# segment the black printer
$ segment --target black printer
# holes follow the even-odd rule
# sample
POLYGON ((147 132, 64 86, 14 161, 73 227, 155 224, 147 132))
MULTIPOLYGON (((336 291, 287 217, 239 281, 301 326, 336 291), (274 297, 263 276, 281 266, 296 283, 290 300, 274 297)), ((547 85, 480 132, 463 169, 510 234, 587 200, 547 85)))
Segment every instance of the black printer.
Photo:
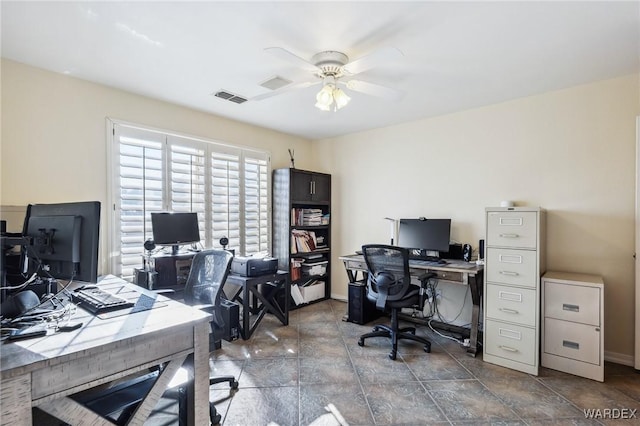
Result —
POLYGON ((256 257, 243 257, 237 256, 232 259, 231 272, 241 276, 251 277, 275 273, 278 268, 278 258, 266 257, 262 258, 256 257))

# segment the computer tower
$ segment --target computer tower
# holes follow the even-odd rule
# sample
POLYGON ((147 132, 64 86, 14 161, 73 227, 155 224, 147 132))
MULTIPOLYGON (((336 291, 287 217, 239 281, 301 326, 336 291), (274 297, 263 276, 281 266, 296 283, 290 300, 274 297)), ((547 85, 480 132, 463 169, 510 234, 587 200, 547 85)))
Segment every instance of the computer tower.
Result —
POLYGON ((382 311, 378 310, 373 302, 369 301, 366 296, 366 283, 360 281, 349 283, 348 289, 348 321, 359 324, 365 324, 378 318, 382 315, 382 311))
POLYGON ((237 340, 240 336, 239 309, 239 304, 235 302, 227 300, 221 300, 220 307, 220 313, 224 323, 223 327, 219 330, 221 338, 227 341, 237 340))

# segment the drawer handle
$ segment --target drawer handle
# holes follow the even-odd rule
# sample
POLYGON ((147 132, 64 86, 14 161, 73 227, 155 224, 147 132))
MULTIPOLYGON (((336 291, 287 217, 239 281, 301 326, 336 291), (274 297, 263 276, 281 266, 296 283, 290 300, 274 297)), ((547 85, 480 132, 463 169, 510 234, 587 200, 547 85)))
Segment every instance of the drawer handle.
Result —
POLYGON ((511 271, 501 271, 499 272, 501 275, 512 276, 519 276, 519 273, 511 271))
POLYGON ((499 336, 515 340, 521 341, 522 339, 522 335, 520 332, 513 330, 507 329, 500 327, 499 326, 498 334, 499 336))
POLYGON ((502 233, 498 235, 502 238, 518 238, 519 236, 519 234, 511 233, 502 233))
POLYGON ((506 351, 513 352, 518 352, 518 350, 514 348, 508 346, 500 345, 499 344, 499 348, 500 348, 506 351))
POLYGON ((505 308, 499 308, 499 310, 506 313, 515 314, 519 314, 519 311, 513 309, 505 308))
POLYGON ((522 294, 518 293, 514 293, 500 290, 502 291, 499 291, 498 299, 514 302, 522 302, 522 294))
POLYGON ((574 342, 565 340, 563 340, 563 346, 572 349, 579 350, 579 343, 574 342))
POLYGON ((568 311, 575 312, 579 312, 579 305, 567 304, 563 304, 562 307, 563 310, 568 311))

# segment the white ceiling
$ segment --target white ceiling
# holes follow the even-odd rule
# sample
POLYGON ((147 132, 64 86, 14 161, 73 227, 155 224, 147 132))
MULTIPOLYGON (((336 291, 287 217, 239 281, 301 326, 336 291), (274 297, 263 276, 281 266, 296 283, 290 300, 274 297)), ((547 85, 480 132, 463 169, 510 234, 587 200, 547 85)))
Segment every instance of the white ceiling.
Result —
POLYGON ((1 5, 2 57, 279 131, 315 140, 463 110, 580 84, 640 72, 640 2, 551 2, 355 2, 14 2, 4 0, 1 5), (258 84, 276 75, 295 81, 309 80, 310 74, 265 51, 267 47, 281 46, 306 59, 323 50, 338 50, 355 59, 384 47, 395 47, 403 53, 402 59, 358 74, 358 79, 395 88, 405 93, 399 101, 390 101, 350 91, 351 103, 337 112, 322 112, 314 107, 317 85, 257 101, 250 98, 269 91, 258 84), (210 95, 222 89, 250 99, 240 105, 210 95))

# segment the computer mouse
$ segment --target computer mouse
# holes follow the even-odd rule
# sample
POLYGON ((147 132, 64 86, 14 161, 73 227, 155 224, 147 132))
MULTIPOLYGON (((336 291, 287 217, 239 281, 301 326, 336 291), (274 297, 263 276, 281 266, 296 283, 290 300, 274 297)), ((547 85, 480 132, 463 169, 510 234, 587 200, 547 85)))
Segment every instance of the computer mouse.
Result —
POLYGON ((24 290, 11 296, 6 300, 4 301, 0 307, 0 314, 6 318, 14 318, 30 310, 40 304, 40 299, 34 291, 30 290, 24 290))

